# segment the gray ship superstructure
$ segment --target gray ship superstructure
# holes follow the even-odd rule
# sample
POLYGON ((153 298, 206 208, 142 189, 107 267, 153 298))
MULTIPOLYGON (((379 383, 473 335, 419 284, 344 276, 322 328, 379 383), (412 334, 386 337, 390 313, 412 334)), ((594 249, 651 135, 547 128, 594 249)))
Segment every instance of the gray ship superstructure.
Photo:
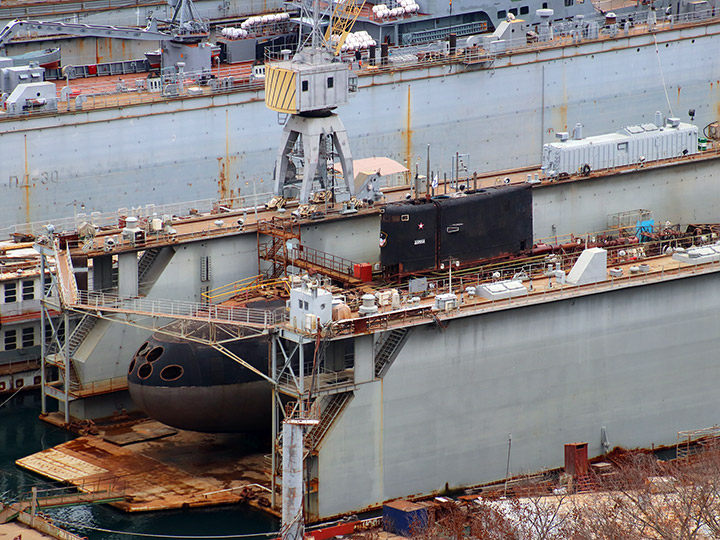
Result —
MULTIPOLYGON (((637 15, 634 23, 583 20, 556 21, 546 12, 544 21, 529 29, 520 18, 499 24, 495 34, 448 49, 431 46, 391 48, 386 63, 379 40, 374 65, 364 52, 362 69, 355 63, 358 90, 342 113, 355 156, 390 155, 413 171, 422 170, 429 150, 432 171, 449 171, 456 153, 464 154, 467 172, 531 166, 540 163, 542 144, 581 121, 592 134, 616 130, 638 111, 648 111, 643 120, 652 122, 654 111, 684 119, 691 108, 701 127, 714 120, 714 92, 718 64, 713 52, 720 23, 705 13, 662 15, 649 26, 636 22, 648 18, 647 13, 637 15)), ((3 225, 52 219, 65 214, 73 200, 83 202, 90 213, 213 196, 243 206, 272 191, 272 165, 267 159, 281 131, 278 116, 265 110, 263 82, 231 75, 221 67, 205 85, 178 85, 178 78, 158 80, 156 87, 171 95, 141 92, 156 84, 144 77, 137 83, 128 76, 112 87, 122 90, 112 95, 79 85, 80 95, 73 92, 73 81, 57 102, 58 113, 44 113, 22 101, 20 116, 4 116, 0 122, 5 175, 0 184, 3 195, 3 225)))

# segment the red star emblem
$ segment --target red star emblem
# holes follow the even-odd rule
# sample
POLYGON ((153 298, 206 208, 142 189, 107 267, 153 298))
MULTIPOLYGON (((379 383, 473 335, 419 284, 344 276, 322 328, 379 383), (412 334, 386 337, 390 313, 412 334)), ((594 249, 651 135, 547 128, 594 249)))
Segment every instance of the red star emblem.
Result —
POLYGON ((421 221, 418 226, 418 227, 421 231, 424 227, 424 225, 421 221))

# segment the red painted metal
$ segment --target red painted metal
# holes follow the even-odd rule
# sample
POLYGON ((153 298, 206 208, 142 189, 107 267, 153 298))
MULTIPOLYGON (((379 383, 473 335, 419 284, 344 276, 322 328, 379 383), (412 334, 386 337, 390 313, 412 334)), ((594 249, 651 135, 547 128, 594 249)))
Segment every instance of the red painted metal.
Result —
POLYGON ((355 263, 354 266, 354 277, 360 279, 363 283, 372 282, 372 265, 368 263, 355 263))
POLYGON ((576 478, 586 476, 589 470, 588 453, 588 443, 571 443, 565 444, 565 472, 576 478))

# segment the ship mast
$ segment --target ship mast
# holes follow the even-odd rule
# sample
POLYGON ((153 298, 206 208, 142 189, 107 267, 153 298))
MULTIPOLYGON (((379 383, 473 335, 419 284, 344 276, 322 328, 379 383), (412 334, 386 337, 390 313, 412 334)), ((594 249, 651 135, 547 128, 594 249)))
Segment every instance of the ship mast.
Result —
MULTIPOLYGON (((282 140, 276 160, 274 178, 274 193, 279 196, 286 196, 297 188, 298 178, 292 158, 296 144, 302 149, 302 181, 298 196, 301 204, 308 203, 316 180, 324 190, 330 187, 327 170, 334 154, 338 156, 342 175, 342 185, 335 186, 335 201, 348 200, 355 195, 353 164, 347 133, 340 117, 332 110, 346 103, 352 86, 350 69, 338 57, 340 48, 362 7, 356 0, 347 0, 337 5, 332 19, 343 22, 331 27, 323 34, 321 27, 320 0, 312 0, 312 29, 293 58, 269 63, 266 68, 265 89, 265 102, 267 107, 282 114, 290 115, 283 129, 282 140), (342 32, 333 39, 333 28, 342 32)), ((302 7, 301 15, 309 14, 306 0, 302 7)))

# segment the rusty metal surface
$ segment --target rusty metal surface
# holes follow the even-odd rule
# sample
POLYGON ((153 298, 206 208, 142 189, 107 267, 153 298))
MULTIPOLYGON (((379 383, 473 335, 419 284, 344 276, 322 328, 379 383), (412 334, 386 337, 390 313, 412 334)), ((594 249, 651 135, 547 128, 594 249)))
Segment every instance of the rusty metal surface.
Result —
POLYGON ((94 436, 80 437, 72 441, 18 460, 17 465, 52 479, 63 481, 89 492, 112 489, 123 494, 126 501, 112 504, 126 512, 135 512, 236 503, 246 500, 262 507, 266 498, 263 455, 249 453, 240 437, 181 432, 161 439, 120 446, 94 436))

